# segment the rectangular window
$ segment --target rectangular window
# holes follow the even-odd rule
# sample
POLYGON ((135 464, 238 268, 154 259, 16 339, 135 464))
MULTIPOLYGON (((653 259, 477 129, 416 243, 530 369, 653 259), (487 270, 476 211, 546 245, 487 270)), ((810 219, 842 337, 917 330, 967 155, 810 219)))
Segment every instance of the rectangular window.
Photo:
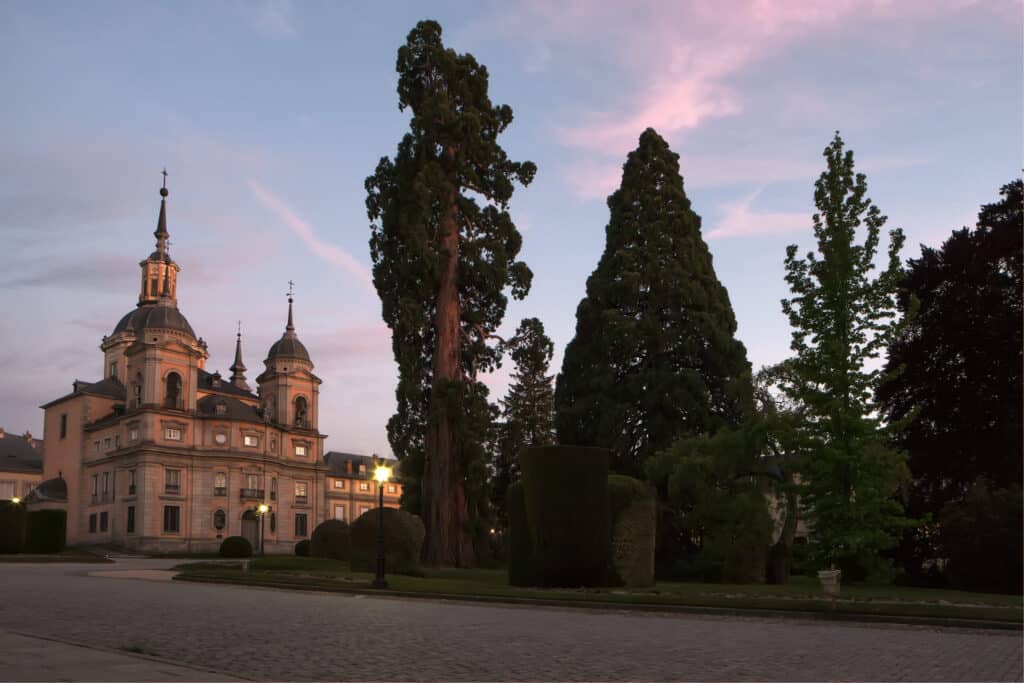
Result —
POLYGON ((108 529, 108 525, 109 519, 108 512, 105 511, 100 513, 99 521, 100 527, 100 532, 106 532, 108 529))
POLYGON ((98 440, 94 442, 94 452, 98 454, 100 451, 100 441, 98 440))
POLYGON ((365 492, 370 490, 369 482, 364 481, 360 481, 362 482, 359 482, 359 490, 365 492))
POLYGON ((247 474, 246 477, 246 488, 254 490, 258 488, 259 484, 259 476, 256 474, 247 474))
POLYGON ((396 485, 390 484, 388 485, 387 486, 387 493, 390 494, 394 494, 397 492, 396 485))
POLYGON ((136 491, 136 471, 133 469, 128 471, 128 495, 135 495, 136 491))
POLYGON ((360 504, 359 509, 360 516, 370 511, 371 509, 369 506, 361 505, 360 504))
POLYGON ((97 528, 97 515, 94 513, 89 515, 89 533, 95 533, 97 528))
POLYGON ((131 534, 135 532, 135 506, 127 506, 126 533, 131 534))
POLYGON ((0 500, 8 500, 16 496, 16 481, 0 481, 0 500))
POLYGON ((62 439, 66 438, 67 432, 67 414, 62 414, 60 417, 60 438, 62 439))
POLYGON ((165 429, 165 440, 183 441, 183 431, 179 428, 175 428, 169 427, 165 429))
POLYGON ((307 449, 305 445, 295 445, 295 455, 303 457, 307 455, 307 449))
POLYGON ((178 533, 180 530, 180 506, 164 506, 163 511, 163 531, 166 533, 178 533))
POLYGON ((119 450, 120 446, 120 436, 121 435, 118 434, 114 435, 114 448, 119 450))
POLYGON ((102 475, 102 493, 103 499, 107 499, 109 495, 110 491, 109 486, 110 485, 108 472, 104 472, 102 475))
POLYGON ((295 502, 298 504, 303 504, 307 502, 308 487, 306 482, 295 482, 295 502))
POLYGON ((334 505, 334 519, 341 521, 346 521, 345 510, 345 505, 334 505))
POLYGON ((345 486, 345 481, 342 479, 335 479, 333 485, 335 489, 344 490, 345 486))
POLYGON ((259 439, 258 436, 250 435, 243 435, 243 442, 246 447, 258 447, 259 443, 259 439))
POLYGON ((104 450, 110 450, 112 444, 112 440, 109 436, 104 439, 103 446, 104 450))
POLYGON ((181 470, 169 469, 165 471, 165 493, 174 494, 180 493, 181 489, 181 484, 180 480, 181 470))
POLYGON ((91 481, 92 485, 92 496, 94 499, 98 497, 99 493, 99 479, 98 475, 92 475, 91 481))
POLYGON ((129 437, 128 435, 129 441, 133 442, 138 440, 139 436, 139 432, 137 428, 133 428, 129 430, 129 437))
POLYGON ((110 365, 110 372, 109 374, 111 378, 117 378, 117 363, 113 361, 110 365))
POLYGON ((227 493, 227 477, 225 473, 219 473, 221 472, 215 474, 214 496, 225 496, 227 493))
POLYGON ((295 513, 295 537, 305 537, 307 534, 307 515, 304 513, 295 513))

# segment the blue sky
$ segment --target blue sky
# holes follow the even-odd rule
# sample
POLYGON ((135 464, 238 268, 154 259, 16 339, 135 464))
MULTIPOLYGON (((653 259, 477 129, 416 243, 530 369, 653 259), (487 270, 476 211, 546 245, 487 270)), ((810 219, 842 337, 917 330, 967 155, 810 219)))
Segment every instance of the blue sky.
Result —
MULTIPOLYGON (((540 316, 556 344, 555 371, 574 329, 576 307, 603 248, 607 195, 617 186, 622 163, 645 127, 654 126, 680 155, 684 180, 755 368, 787 357, 790 334, 778 301, 786 295, 782 263, 787 243, 810 247, 813 182, 823 167, 822 150, 838 128, 868 178, 870 194, 893 226, 908 233, 905 259, 974 219, 979 204, 991 202, 1021 168, 1021 7, 1014 1, 830 1, 430 3, 357 3, 224 0, 216 3, 0 3, 0 131, 0 353, 6 389, 0 396, 0 426, 42 433, 42 403, 69 391, 72 380, 101 378, 100 340, 136 302, 138 262, 152 250, 161 167, 169 169, 171 252, 182 267, 178 305, 210 347, 209 370, 230 366, 236 322, 241 319, 250 380, 285 324, 287 280, 296 282, 296 325, 322 378, 321 423, 331 449, 388 453, 385 425, 394 408, 395 365, 370 278, 363 182, 382 155, 392 155, 409 117, 397 110, 395 52, 417 20, 433 17, 444 26, 446 44, 489 66, 491 100, 513 106, 515 121, 501 142, 512 158, 537 162, 538 178, 514 197, 511 211, 525 238, 521 256, 536 274, 529 298, 509 305, 505 334, 525 316, 540 316)), ((508 364, 488 380, 497 398, 507 386, 508 364)))

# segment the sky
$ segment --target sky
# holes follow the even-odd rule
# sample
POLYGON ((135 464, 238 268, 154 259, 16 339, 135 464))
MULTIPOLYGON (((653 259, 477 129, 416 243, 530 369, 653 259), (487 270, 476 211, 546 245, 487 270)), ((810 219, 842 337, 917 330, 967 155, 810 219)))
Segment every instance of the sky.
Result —
MULTIPOLYGON (((510 334, 523 317, 539 316, 555 343, 554 372, 574 331, 576 308, 604 247, 608 196, 620 182, 622 164, 646 127, 654 127, 678 153, 685 186, 736 314, 739 335, 754 369, 786 359, 791 335, 779 301, 787 296, 782 262, 788 243, 812 248, 813 183, 824 167, 823 150, 838 129, 868 180, 869 196, 907 237, 904 259, 919 255, 920 245, 939 246, 952 229, 974 224, 979 205, 998 200, 998 188, 1019 175, 1022 155, 1022 9, 1017 0, 825 0, 478 2, 306 2, 275 0, 200 2, 0 2, 0 272, 0 427, 42 434, 42 404, 70 391, 72 381, 102 378, 101 338, 138 302, 138 263, 153 250, 162 168, 168 168, 170 252, 181 267, 178 306, 210 348, 207 370, 228 374, 239 320, 250 383, 259 373, 268 348, 285 330, 287 281, 295 282, 295 323, 321 378, 320 425, 329 449, 389 455, 385 424, 393 412, 396 368, 370 272, 364 181, 382 156, 393 155, 410 117, 397 107, 395 53, 419 19, 439 20, 446 45, 488 66, 492 102, 510 104, 516 119, 500 141, 512 159, 536 162, 537 178, 514 194, 510 211, 524 238, 520 256, 535 274, 528 298, 510 303, 501 334, 510 334)), ((509 362, 486 380, 495 399, 505 394, 509 362)))

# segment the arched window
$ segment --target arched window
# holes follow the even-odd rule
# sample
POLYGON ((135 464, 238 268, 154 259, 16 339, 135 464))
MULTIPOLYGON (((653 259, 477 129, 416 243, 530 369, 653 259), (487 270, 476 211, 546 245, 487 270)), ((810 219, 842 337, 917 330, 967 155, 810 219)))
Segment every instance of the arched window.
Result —
POLYGON ((220 530, 224 529, 226 522, 226 514, 224 510, 218 509, 214 514, 214 526, 216 530, 220 530))
POLYGON ((305 397, 300 396, 295 399, 294 404, 295 411, 294 414, 295 418, 294 423, 296 427, 301 427, 306 428, 309 426, 308 419, 308 403, 305 397))
POLYGON ((173 409, 181 409, 183 405, 181 393, 182 381, 180 375, 175 372, 172 372, 167 375, 165 382, 165 407, 173 409))
POLYGON ((142 387, 143 379, 141 373, 137 373, 132 386, 132 408, 140 408, 142 404, 142 387))

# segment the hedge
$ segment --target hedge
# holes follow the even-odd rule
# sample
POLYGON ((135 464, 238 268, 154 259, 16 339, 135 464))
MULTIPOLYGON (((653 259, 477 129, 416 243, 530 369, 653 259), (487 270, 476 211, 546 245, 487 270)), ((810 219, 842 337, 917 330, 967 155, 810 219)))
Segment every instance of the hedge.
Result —
POLYGON ((510 584, 516 586, 532 586, 541 583, 539 568, 536 564, 526 518, 524 490, 521 481, 508 486, 506 493, 506 509, 509 527, 508 550, 508 567, 510 584))
POLYGON ((0 501, 0 553, 17 553, 22 552, 25 543, 26 527, 26 510, 23 504, 16 504, 8 500, 0 501))
POLYGON ((350 556, 350 536, 348 524, 340 520, 332 519, 323 522, 314 529, 310 542, 309 554, 313 556, 348 561, 350 556))
MULTIPOLYGON (((424 525, 419 517, 398 509, 383 508, 385 563, 386 572, 395 574, 422 575, 420 555, 425 535, 424 525)), ((378 523, 381 513, 380 508, 376 508, 357 518, 349 528, 350 546, 350 567, 353 572, 372 572, 376 571, 378 523)))
POLYGON ((655 490, 645 483, 627 476, 612 474, 608 478, 609 517, 611 528, 611 556, 610 583, 632 587, 648 587, 654 584, 654 566, 657 516, 657 503, 655 490))
POLYGON ((26 518, 26 539, 24 551, 28 553, 59 553, 64 550, 66 539, 66 520, 67 516, 64 510, 51 509, 49 510, 38 510, 28 512, 26 518))
POLYGON ((516 562, 535 565, 535 572, 531 578, 540 586, 600 586, 606 583, 611 551, 608 511, 608 472, 610 453, 607 449, 570 446, 544 446, 524 449, 520 454, 526 525, 529 535, 531 559, 516 558, 516 562))
POLYGON ((249 540, 241 536, 232 536, 225 538, 220 547, 219 552, 221 557, 238 558, 245 558, 253 556, 253 549, 249 540))
POLYGON ((307 539, 303 539, 295 544, 294 549, 295 555, 299 557, 309 557, 311 553, 311 542, 307 539))

